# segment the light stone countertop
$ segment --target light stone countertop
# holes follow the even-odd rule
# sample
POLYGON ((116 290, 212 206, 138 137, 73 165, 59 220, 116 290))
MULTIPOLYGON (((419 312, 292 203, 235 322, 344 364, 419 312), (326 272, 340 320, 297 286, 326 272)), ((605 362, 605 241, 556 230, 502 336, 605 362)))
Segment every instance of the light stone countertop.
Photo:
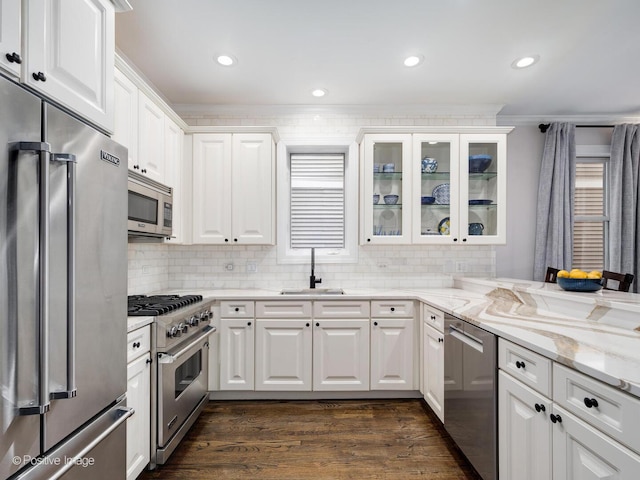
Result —
POLYGON ((509 279, 461 278, 455 279, 453 288, 376 290, 372 289, 345 289, 345 295, 281 295, 279 290, 251 289, 221 289, 197 291, 171 291, 178 294, 195 293, 221 301, 228 300, 372 300, 407 299, 421 301, 447 313, 467 321, 495 334, 627 392, 640 398, 640 295, 610 291, 587 293, 566 292, 554 284, 509 279))
POLYGON ((151 316, 141 316, 135 317, 127 317, 127 333, 143 327, 152 323, 155 317, 151 316))

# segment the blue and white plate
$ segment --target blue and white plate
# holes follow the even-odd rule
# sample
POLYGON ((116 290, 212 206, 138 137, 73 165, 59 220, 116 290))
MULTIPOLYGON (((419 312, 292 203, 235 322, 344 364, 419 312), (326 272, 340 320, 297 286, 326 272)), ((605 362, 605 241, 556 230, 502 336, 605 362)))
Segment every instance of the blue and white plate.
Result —
POLYGON ((450 203, 450 183, 445 183, 437 186, 433 189, 432 196, 435 197, 435 204, 441 204, 446 205, 450 203))
POLYGON ((438 233, 441 235, 449 235, 450 233, 450 219, 449 217, 445 217, 439 222, 438 227, 438 233))

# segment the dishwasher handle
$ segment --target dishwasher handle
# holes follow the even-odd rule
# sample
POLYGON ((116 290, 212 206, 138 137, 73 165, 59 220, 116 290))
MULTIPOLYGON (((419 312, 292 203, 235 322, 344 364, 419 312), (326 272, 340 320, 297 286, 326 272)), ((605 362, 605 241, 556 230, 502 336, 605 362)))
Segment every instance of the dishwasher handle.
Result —
POLYGON ((449 334, 453 337, 459 340, 465 344, 473 348, 482 354, 484 351, 484 346, 483 341, 468 333, 461 330, 453 325, 449 325, 449 334))

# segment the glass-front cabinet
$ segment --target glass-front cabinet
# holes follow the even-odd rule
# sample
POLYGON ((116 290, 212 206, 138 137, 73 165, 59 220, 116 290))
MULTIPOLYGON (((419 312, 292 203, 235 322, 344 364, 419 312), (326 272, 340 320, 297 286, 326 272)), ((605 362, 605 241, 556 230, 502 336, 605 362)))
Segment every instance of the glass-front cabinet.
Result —
POLYGON ((396 135, 380 134, 378 135, 367 135, 363 143, 364 160, 361 164, 362 199, 361 236, 362 244, 394 244, 411 243, 411 173, 411 150, 412 138, 411 134, 396 135))
POLYGON ((426 127, 419 133, 362 133, 361 192, 361 244, 500 244, 506 242, 506 135, 511 127, 459 127, 462 132, 450 133, 441 128, 431 128, 432 132, 426 127))

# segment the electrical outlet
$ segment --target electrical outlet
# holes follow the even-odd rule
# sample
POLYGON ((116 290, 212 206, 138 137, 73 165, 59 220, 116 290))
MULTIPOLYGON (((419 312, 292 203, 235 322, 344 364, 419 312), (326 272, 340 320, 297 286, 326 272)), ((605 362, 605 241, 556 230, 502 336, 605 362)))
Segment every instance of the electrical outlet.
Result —
POLYGON ((388 269, 389 265, 390 264, 386 261, 381 261, 377 263, 378 268, 383 269, 388 269))
POLYGON ((229 263, 225 265, 225 269, 228 271, 233 271, 234 267, 233 263, 229 263))
POLYGON ((257 263, 253 261, 250 261, 246 263, 246 272, 249 273, 257 273, 258 269, 257 267, 257 263))

